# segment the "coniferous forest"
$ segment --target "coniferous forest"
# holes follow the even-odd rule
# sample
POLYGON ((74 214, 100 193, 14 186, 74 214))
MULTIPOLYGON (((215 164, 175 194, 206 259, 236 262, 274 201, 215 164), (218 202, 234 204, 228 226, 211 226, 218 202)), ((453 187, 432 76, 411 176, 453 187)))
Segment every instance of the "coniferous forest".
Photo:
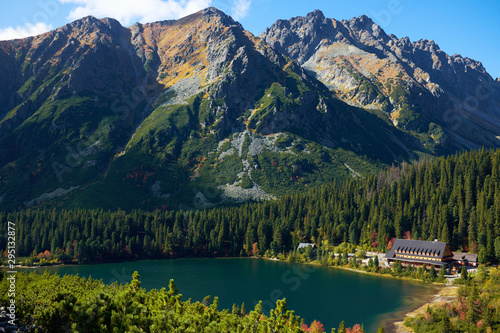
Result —
MULTIPOLYGON (((427 6, 378 2, 378 6, 322 1, 326 11, 364 16, 336 20, 317 9, 305 15, 285 19, 297 6, 267 0, 264 6, 251 1, 188 1, 184 0, 122 1, 118 11, 107 1, 42 1, 25 8, 12 0, 5 28, 0 27, 0 332, 131 332, 362 333, 366 327, 384 326, 418 302, 429 302, 402 322, 416 333, 449 332, 500 332, 500 77, 493 71, 498 56, 486 54, 493 49, 491 22, 498 24, 492 0, 464 11, 434 2, 433 12, 450 12, 455 20, 433 20, 427 6), (266 268, 234 271, 209 267, 219 274, 212 279, 205 268, 182 276, 189 288, 208 290, 202 279, 218 282, 221 299, 233 294, 228 285, 258 295, 259 286, 273 286, 280 278, 290 294, 277 287, 250 308, 240 303, 220 310, 217 296, 198 302, 182 298, 172 280, 159 280, 160 290, 142 288, 138 271, 127 284, 109 283, 75 275, 60 276, 25 272, 39 266, 123 262, 146 269, 162 268, 143 259, 247 257, 287 261, 295 264, 264 262, 266 268), (397 36, 385 28, 392 20, 410 23, 415 16, 420 20, 408 30, 416 37, 420 27, 465 54, 479 49, 485 63, 457 54, 449 55, 432 40, 397 36), (329 275, 312 277, 300 293, 291 294, 309 275, 288 276, 287 269, 265 278, 273 266, 314 268, 296 263, 320 266, 329 275), (366 290, 346 283, 363 273, 377 282, 387 277, 388 285, 362 283, 366 290), (394 245, 396 239, 446 242, 427 246, 394 245), (394 278, 421 281, 423 293, 394 278), (339 281, 329 268, 355 271, 339 281), (303 314, 287 309, 285 295, 303 314), (427 300, 437 287, 441 303, 427 300), (326 329, 319 321, 306 322, 297 315, 335 325, 326 329), (398 252, 392 259, 382 254, 393 248, 398 252), (201 9, 206 5, 221 5, 228 13, 214 7, 201 9), (347 316, 337 325, 337 315, 347 316), (265 27, 272 17, 279 20, 265 27), (395 292, 401 282, 404 291, 395 292)), ((185 259, 180 262, 236 261, 254 264, 250 259, 226 260, 185 259)), ((152 270, 158 280, 164 275, 152 270)), ((178 273, 173 267, 165 275, 178 273)))
MULTIPOLYGON (((345 242, 385 252, 392 238, 406 238, 445 241, 453 250, 478 253, 481 263, 494 262, 500 257, 500 156, 498 150, 468 152, 391 168, 380 174, 326 185, 311 189, 307 192, 284 196, 277 200, 194 211, 147 211, 57 210, 26 210, 0 214, 2 230, 7 230, 7 221, 15 222, 17 232, 18 256, 36 258, 83 262, 147 258, 239 256, 287 253, 301 242, 313 242, 320 246, 326 239, 330 245, 345 242)), ((0 247, 6 249, 6 238, 1 238, 0 247)))
MULTIPOLYGON (((391 168, 379 174, 326 185, 270 201, 194 211, 168 211, 36 210, 0 213, 0 221, 6 231, 8 220, 16 225, 17 257, 23 256, 24 264, 60 262, 78 263, 148 258, 235 256, 275 256, 293 251, 300 242, 315 242, 321 250, 341 242, 343 247, 379 250, 385 252, 394 238, 407 238, 427 240, 438 239, 448 243, 453 250, 478 252, 481 263, 496 263, 500 258, 500 237, 499 150, 480 150, 434 159, 422 160, 414 164, 391 168)), ((17 277, 17 295, 23 299, 17 310, 24 325, 46 333, 61 330, 82 331, 105 331, 113 327, 126 330, 160 331, 269 332, 325 332, 319 321, 307 325, 286 308, 285 300, 278 301, 274 310, 265 315, 259 306, 248 312, 243 304, 233 306, 233 312, 217 309, 217 300, 192 303, 181 300, 172 282, 169 289, 146 291, 140 288, 139 276, 134 274, 132 282, 126 285, 106 285, 101 281, 68 276, 64 277, 19 273, 17 277)), ((456 282, 462 285, 456 301, 427 309, 425 314, 404 322, 418 332, 481 332, 500 327, 498 312, 498 269, 492 269, 488 275, 484 265, 472 278, 463 272, 456 282)), ((337 332, 364 332, 361 326, 346 328, 341 322, 337 332)), ((0 284, 0 290, 8 290, 9 283, 4 276, 0 284)), ((3 291, 0 304, 8 304, 7 293, 3 291)), ((0 246, 7 248, 6 237, 2 237, 0 246)))

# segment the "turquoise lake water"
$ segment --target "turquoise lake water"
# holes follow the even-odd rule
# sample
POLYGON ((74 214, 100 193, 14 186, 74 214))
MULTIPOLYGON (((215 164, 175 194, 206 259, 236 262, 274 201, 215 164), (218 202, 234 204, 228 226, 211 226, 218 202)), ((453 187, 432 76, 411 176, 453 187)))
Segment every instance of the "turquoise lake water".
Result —
MULTIPOLYGON (((125 283, 130 282, 132 273, 138 270, 143 288, 148 289, 168 287, 169 280, 173 278, 183 300, 201 301, 206 295, 219 296, 219 309, 231 308, 234 302, 239 305, 244 302, 249 312, 259 300, 263 300, 263 308, 267 315, 277 299, 286 298, 288 308, 304 319, 307 324, 316 319, 323 323, 328 333, 332 327, 337 327, 341 321, 345 321, 347 327, 357 323, 362 324, 367 332, 375 332, 382 323, 395 318, 401 317, 402 313, 414 308, 417 303, 423 303, 436 293, 436 287, 422 283, 374 276, 337 269, 293 263, 243 258, 226 258, 222 259, 196 259, 144 260, 132 262, 63 266, 37 269, 40 273, 44 270, 62 275, 73 274, 102 280, 106 283, 118 282, 125 283)), ((386 327, 390 332, 392 327, 386 327)))

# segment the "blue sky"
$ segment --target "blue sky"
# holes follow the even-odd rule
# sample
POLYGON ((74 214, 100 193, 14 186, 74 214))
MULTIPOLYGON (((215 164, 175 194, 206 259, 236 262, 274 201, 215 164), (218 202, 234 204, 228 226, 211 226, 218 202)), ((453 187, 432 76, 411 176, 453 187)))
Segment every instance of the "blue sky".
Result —
POLYGON ((407 36, 413 41, 421 39, 432 39, 449 55, 457 53, 482 62, 488 72, 495 78, 500 76, 500 45, 499 41, 500 27, 500 1, 496 0, 471 1, 467 0, 349 0, 306 1, 288 0, 119 0, 18 0, 14 1, 3 1, 0 5, 0 40, 36 34, 59 27, 75 19, 88 15, 99 17, 115 17, 126 27, 138 21, 143 23, 160 20, 178 18, 209 6, 215 6, 241 22, 246 29, 257 35, 278 19, 286 19, 296 16, 304 16, 315 9, 321 9, 326 16, 339 20, 347 19, 364 14, 370 17, 388 33, 394 34, 400 38, 407 36))

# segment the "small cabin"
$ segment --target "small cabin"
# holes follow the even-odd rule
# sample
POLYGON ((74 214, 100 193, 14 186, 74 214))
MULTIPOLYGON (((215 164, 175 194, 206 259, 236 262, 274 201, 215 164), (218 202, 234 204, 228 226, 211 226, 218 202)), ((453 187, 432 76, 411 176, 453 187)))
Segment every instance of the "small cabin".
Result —
POLYGON ((453 252, 453 257, 455 264, 455 266, 468 266, 477 267, 478 265, 478 254, 466 253, 457 252, 453 252))
POLYGON ((314 254, 315 252, 316 254, 316 247, 314 243, 299 243, 298 248, 297 246, 297 251, 301 250, 299 249, 304 249, 308 247, 309 246, 311 246, 314 254))

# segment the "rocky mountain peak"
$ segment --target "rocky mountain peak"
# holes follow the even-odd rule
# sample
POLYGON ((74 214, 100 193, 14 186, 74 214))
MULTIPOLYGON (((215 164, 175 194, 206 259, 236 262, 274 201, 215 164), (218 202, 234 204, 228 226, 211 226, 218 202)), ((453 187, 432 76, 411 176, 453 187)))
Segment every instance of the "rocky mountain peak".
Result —
POLYGON ((217 16, 226 18, 230 16, 225 13, 217 8, 215 7, 209 7, 201 11, 205 16, 217 16))
POLYGON ((315 9, 315 10, 311 12, 306 15, 306 19, 311 20, 324 20, 325 18, 325 17, 322 11, 318 9, 315 9))
POLYGON ((371 27, 374 23, 375 24, 372 19, 365 15, 361 15, 358 17, 354 17, 352 18, 348 21, 350 26, 352 27, 356 27, 359 29, 363 29, 367 30, 366 26, 367 27, 371 27))
POLYGON ((243 30, 241 24, 233 20, 232 17, 226 14, 220 10, 214 7, 210 7, 176 20, 165 20, 149 23, 142 24, 140 23, 136 23, 130 27, 130 28, 134 35, 146 28, 161 31, 173 26, 180 27, 190 27, 197 26, 207 28, 212 28, 217 25, 229 27, 237 27, 243 30))
POLYGON ((417 41, 416 41, 413 43, 414 47, 419 49, 433 53, 440 51, 439 45, 434 42, 436 41, 433 40, 421 39, 417 41))
POLYGON ((90 34, 94 32, 98 32, 108 34, 113 33, 124 28, 117 19, 107 18, 99 19, 93 16, 87 16, 69 23, 62 27, 56 30, 64 32, 77 31, 81 34, 90 34))
POLYGON ((200 14, 203 18, 204 22, 210 22, 214 21, 226 26, 237 26, 243 30, 243 28, 240 23, 235 21, 233 18, 217 8, 213 7, 209 7, 205 9, 187 17, 198 17, 200 14))
POLYGON ((491 123, 500 124, 500 118, 486 123, 482 119, 487 119, 500 112, 500 104, 494 100, 499 92, 494 92, 489 87, 493 81, 480 62, 457 55, 450 56, 441 50, 435 41, 422 39, 412 43, 408 37, 399 39, 394 35, 389 35, 369 17, 364 15, 347 20, 337 21, 331 19, 313 20, 314 14, 310 13, 306 18, 296 17, 272 26, 261 35, 272 47, 300 63, 307 71, 323 83, 341 99, 351 104, 384 112, 393 124, 401 128, 423 132, 430 140, 429 146, 452 145, 468 149, 479 145, 498 146, 499 142, 494 133, 499 132, 500 128, 491 127, 491 123), (485 114, 463 117, 460 122, 471 122, 466 126, 455 126, 451 131, 458 129, 460 133, 449 134, 448 140, 443 139, 445 131, 451 125, 447 115, 442 115, 449 109, 462 109, 465 102, 460 102, 458 106, 454 106, 457 98, 465 99, 477 95, 476 89, 485 85, 492 93, 481 100, 480 112, 485 114), (470 132, 472 127, 490 127, 489 137, 481 137, 470 132))
POLYGON ((211 205, 238 196, 255 199, 264 198, 334 179, 339 172, 346 176, 375 170, 376 165, 414 159, 416 152, 437 154, 484 145, 490 147, 499 146, 500 120, 491 115, 498 111, 498 83, 486 78, 481 63, 457 55, 449 57, 432 41, 422 40, 412 43, 408 39, 389 36, 367 16, 340 21, 326 18, 320 10, 286 20, 278 20, 257 39, 221 10, 211 7, 180 19, 122 27, 117 20, 89 16, 37 37, 0 43, 0 181, 0 197, 6 202, 29 205, 63 194, 77 206, 100 193, 109 193, 110 205, 126 206, 130 204, 155 209, 165 204, 202 202, 211 205), (478 96, 474 111, 467 96, 478 96), (136 191, 149 200, 138 204, 136 191), (458 108, 453 101, 461 99, 467 101, 458 108), (124 193, 126 198, 118 198, 115 193, 124 193), (449 116, 445 110, 459 110, 449 116))
MULTIPOLYGON (((353 42, 355 45, 357 39, 365 44, 370 45, 374 45, 379 42, 386 43, 391 39, 380 26, 377 25, 372 19, 365 15, 361 15, 361 16, 353 18, 347 21, 343 21, 344 26, 351 31, 351 35, 355 36, 355 40, 353 42)), ((382 49, 382 45, 377 48, 382 49)))

